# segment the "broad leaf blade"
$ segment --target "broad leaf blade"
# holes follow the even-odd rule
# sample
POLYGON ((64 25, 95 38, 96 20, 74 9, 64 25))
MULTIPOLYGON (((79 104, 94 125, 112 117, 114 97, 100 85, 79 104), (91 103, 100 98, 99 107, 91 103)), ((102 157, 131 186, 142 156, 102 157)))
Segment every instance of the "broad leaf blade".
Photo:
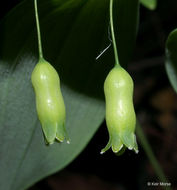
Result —
MULTIPOLYGON (((45 58, 58 70, 61 80, 62 91, 66 105, 67 113, 67 120, 66 125, 71 141, 70 146, 65 143, 57 144, 47 147, 45 146, 35 107, 35 98, 30 79, 31 73, 37 61, 37 42, 34 15, 33 0, 25 1, 13 10, 1 23, 0 38, 1 38, 0 53, 0 117, 0 189, 12 190, 20 190, 28 187, 37 181, 63 168, 74 159, 87 144, 101 123, 104 117, 103 88, 103 84, 105 77, 109 70, 114 64, 112 49, 109 49, 99 60, 95 60, 96 56, 110 43, 108 37, 108 25, 109 27, 108 11, 109 1, 105 0, 100 1, 90 0, 70 0, 66 1, 62 0, 55 0, 51 1, 45 0, 38 1, 39 5, 42 38, 45 58)), ((138 10, 138 1, 126 0, 119 0, 116 6, 120 5, 119 9, 115 8, 116 15, 115 24, 120 34, 118 45, 123 66, 127 64, 130 57, 135 39, 138 10), (130 14, 123 16, 121 10, 127 10, 130 14), (122 29, 123 25, 123 20, 128 28, 126 32, 122 29), (126 40, 131 36, 131 41, 126 40)))
POLYGON ((177 29, 174 30, 170 33, 166 42, 166 58, 165 65, 168 77, 170 81, 172 86, 176 92, 177 94, 177 29))

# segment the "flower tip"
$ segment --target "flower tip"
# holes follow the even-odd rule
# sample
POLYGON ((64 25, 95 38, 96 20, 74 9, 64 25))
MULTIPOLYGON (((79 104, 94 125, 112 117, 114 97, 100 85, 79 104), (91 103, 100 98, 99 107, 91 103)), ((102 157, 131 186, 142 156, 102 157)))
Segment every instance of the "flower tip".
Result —
POLYGON ((112 150, 115 154, 116 153, 120 150, 117 149, 113 146, 112 145, 112 150))
POLYGON ((116 150, 113 150, 114 153, 118 153, 120 151, 116 150))
POLYGON ((108 143, 107 143, 106 147, 101 150, 100 154, 102 154, 106 152, 111 146, 111 142, 110 138, 108 143))
POLYGON ((112 147, 112 151, 115 153, 119 153, 117 152, 121 151, 122 147, 123 149, 123 144, 121 144, 121 145, 117 147, 113 146, 112 147))
POLYGON ((56 136, 56 140, 61 143, 65 140, 57 137, 56 136))
POLYGON ((135 149, 137 150, 134 150, 137 155, 139 152, 139 150, 135 149))
POLYGON ((53 142, 45 142, 47 146, 48 145, 49 146, 53 144, 55 142, 51 141, 53 142))
POLYGON ((128 149, 131 150, 134 148, 130 146, 129 145, 128 149))
POLYGON ((54 140, 48 140, 44 135, 44 141, 46 146, 49 146, 53 144, 54 142, 54 140))
POLYGON ((70 140, 65 141, 68 143, 66 144, 70 144, 70 140))

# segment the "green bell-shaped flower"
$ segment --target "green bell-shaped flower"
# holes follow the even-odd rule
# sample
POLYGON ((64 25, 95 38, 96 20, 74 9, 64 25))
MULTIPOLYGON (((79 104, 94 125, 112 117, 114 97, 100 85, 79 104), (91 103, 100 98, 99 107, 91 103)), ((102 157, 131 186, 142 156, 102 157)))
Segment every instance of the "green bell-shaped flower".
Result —
POLYGON ((123 69, 123 68, 119 66, 115 66, 109 73, 105 81, 104 85, 104 89, 106 104, 106 122, 109 134, 109 141, 105 148, 101 150, 101 153, 103 153, 109 149, 111 146, 113 151, 113 152, 117 153, 121 151, 126 147, 131 150, 133 149, 137 154, 138 150, 138 147, 136 141, 136 137, 134 133, 135 132, 136 118, 136 117, 133 104, 133 83, 132 79, 128 73, 128 72, 123 69))
POLYGON ((40 59, 40 60, 35 67, 32 73, 31 79, 33 87, 34 87, 36 98, 36 105, 38 116, 39 119, 42 126, 43 131, 45 139, 47 144, 51 144, 55 141, 53 140, 57 140, 61 143, 66 137, 68 144, 69 140, 66 132, 65 125, 65 119, 66 115, 65 110, 65 106, 62 94, 60 88, 60 80, 58 75, 56 71, 52 65, 43 59, 40 59))

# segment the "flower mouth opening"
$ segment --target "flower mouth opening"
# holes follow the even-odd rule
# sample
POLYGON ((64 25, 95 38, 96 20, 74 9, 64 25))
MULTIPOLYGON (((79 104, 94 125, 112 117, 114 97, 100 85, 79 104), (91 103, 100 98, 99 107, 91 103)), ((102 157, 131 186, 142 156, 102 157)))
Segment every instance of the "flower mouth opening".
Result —
POLYGON ((116 135, 116 138, 114 134, 114 136, 110 136, 109 140, 106 146, 101 150, 100 154, 101 154, 105 153, 108 149, 112 148, 112 150, 117 156, 118 154, 118 156, 123 154, 127 148, 130 150, 135 150, 133 151, 137 154, 139 152, 138 150, 138 146, 136 140, 136 136, 132 133, 127 136, 124 136, 124 138, 122 138, 116 135))

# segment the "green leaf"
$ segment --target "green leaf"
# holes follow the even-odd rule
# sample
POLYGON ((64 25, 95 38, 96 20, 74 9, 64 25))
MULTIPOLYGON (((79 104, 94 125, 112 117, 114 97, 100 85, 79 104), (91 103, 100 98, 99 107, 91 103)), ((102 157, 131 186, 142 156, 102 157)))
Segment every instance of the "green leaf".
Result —
POLYGON ((167 73, 169 79, 171 84, 177 94, 177 29, 176 29, 172 31, 169 35, 166 42, 166 57, 165 66, 167 73))
MULTIPOLYGON (((97 60, 95 60, 96 56, 109 44, 108 33, 109 20, 108 15, 109 5, 109 1, 105 0, 66 0, 38 0, 39 17, 40 19, 44 56, 57 70, 60 76, 61 82, 61 86, 66 106, 67 116, 66 127, 71 140, 71 144, 61 143, 56 143, 51 146, 45 146, 41 129, 36 113, 34 92, 30 81, 31 73, 38 59, 37 40, 36 28, 34 14, 33 0, 26 0, 19 5, 4 18, 0 24, 0 121, 0 189, 7 190, 19 190, 27 188, 34 183, 47 176, 62 169, 74 159, 85 147, 100 125, 104 118, 103 83, 106 76, 111 67, 114 65, 113 52, 112 47, 97 60)), ((132 2, 132 0, 119 0, 114 10, 116 11, 115 26, 119 31, 117 44, 120 52, 119 56, 122 61, 122 65, 126 65, 130 59, 135 41, 138 12, 138 0, 132 2)))
POLYGON ((151 10, 155 10, 157 6, 157 0, 140 0, 140 3, 147 8, 151 10))

